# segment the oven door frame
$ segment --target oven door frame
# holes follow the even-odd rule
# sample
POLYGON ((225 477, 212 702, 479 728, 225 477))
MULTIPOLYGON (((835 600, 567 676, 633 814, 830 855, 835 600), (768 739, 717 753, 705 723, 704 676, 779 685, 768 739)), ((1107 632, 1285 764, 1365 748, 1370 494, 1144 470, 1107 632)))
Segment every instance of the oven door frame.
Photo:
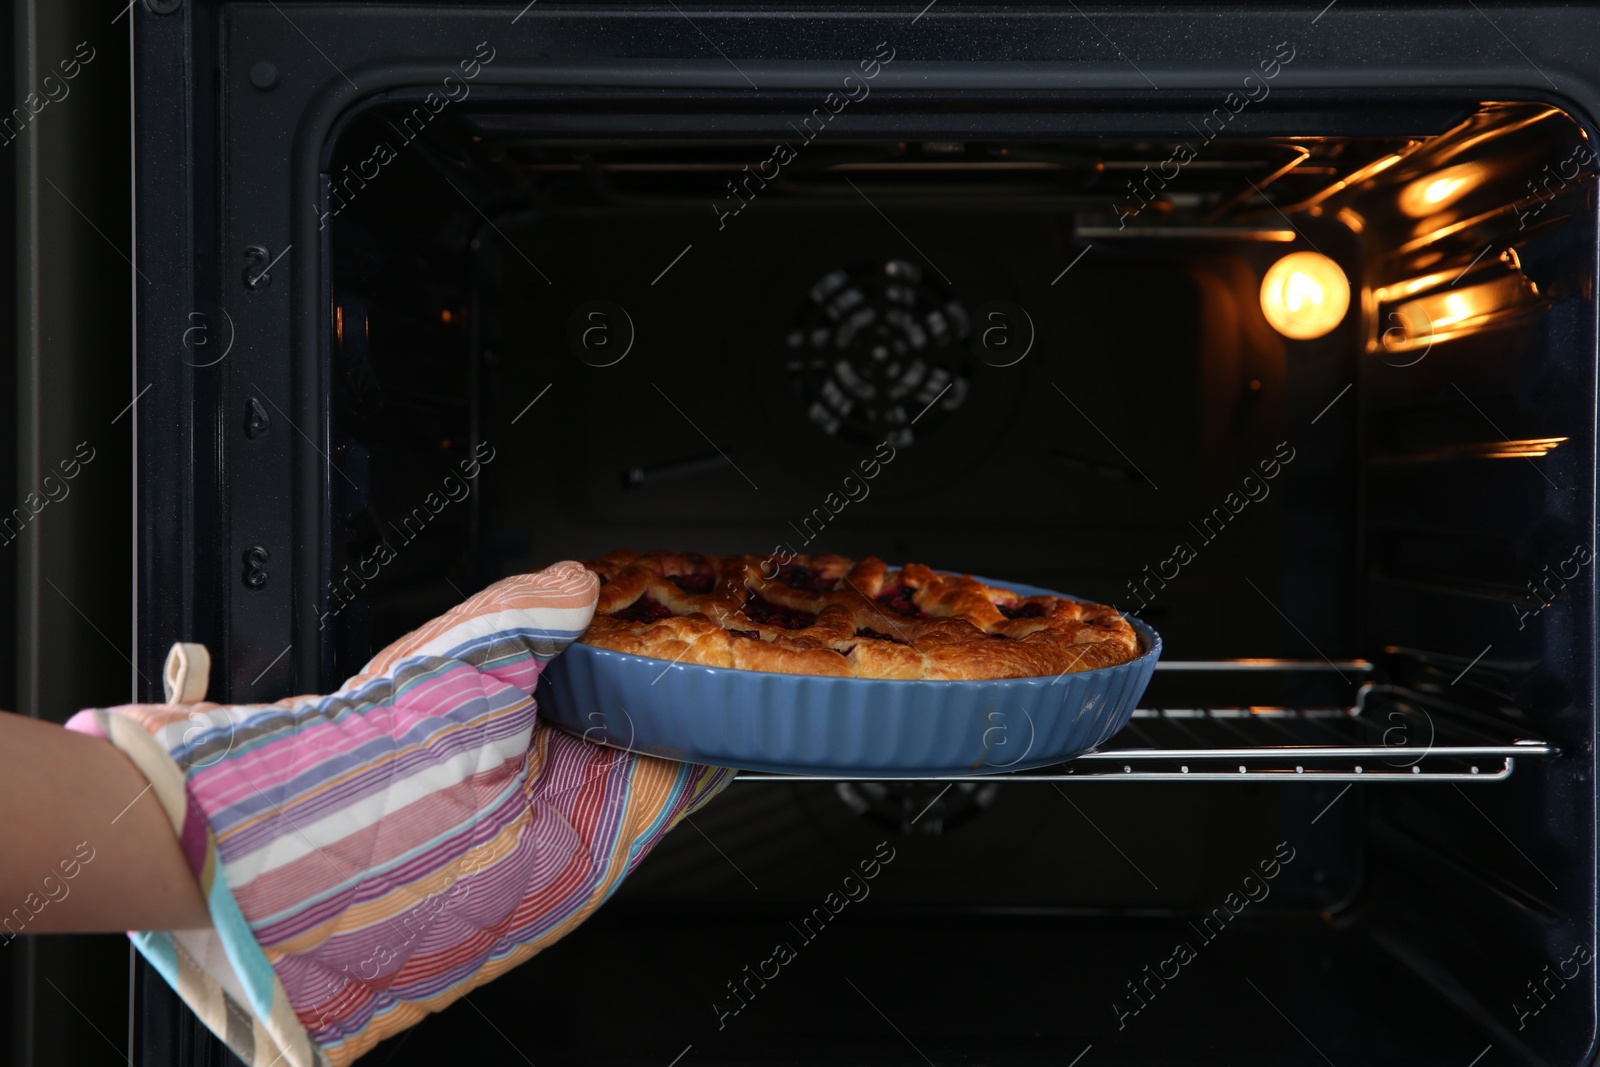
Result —
MULTIPOLYGON (((262 4, 197 0, 152 6, 133 8, 135 263, 163 284, 139 287, 135 328, 137 509, 135 662, 146 679, 160 678, 163 653, 176 640, 202 640, 214 651, 213 699, 247 701, 325 688, 331 636, 317 625, 330 558, 329 316, 322 174, 338 126, 378 93, 437 83, 485 41, 497 51, 473 91, 663 88, 741 95, 753 90, 828 91, 850 64, 838 58, 889 40, 898 50, 874 92, 1057 93, 1127 101, 1192 94, 1211 101, 1237 86, 1253 58, 1238 43, 1305 45, 1274 83, 1279 92, 1368 93, 1375 101, 1447 95, 1544 99, 1561 106, 1595 135, 1600 82, 1583 64, 1583 43, 1600 37, 1600 10, 1531 10, 1508 4, 1381 11, 1342 5, 1289 20, 1279 9, 1121 6, 1088 16, 1073 7, 1008 9, 1003 15, 947 0, 931 11, 916 3, 871 10, 796 4, 786 10, 568 9, 514 3, 494 8, 373 7, 356 3, 262 4), (200 367, 172 355, 195 316, 231 341, 226 359, 200 367), (796 10, 815 36, 795 33, 796 10), (1170 20, 1152 33, 1151 17, 1170 20)), ((137 1063, 224 1063, 228 1054, 142 962, 135 978, 137 1063)), ((1248 121, 1271 122, 1265 106, 1248 121)))

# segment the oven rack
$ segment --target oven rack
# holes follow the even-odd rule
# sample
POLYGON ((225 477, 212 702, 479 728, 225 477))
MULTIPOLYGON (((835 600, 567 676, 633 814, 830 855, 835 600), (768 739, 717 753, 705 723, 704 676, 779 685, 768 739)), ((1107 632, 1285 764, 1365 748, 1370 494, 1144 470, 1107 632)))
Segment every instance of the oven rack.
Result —
MULTIPOLYGON (((1497 717, 1465 712, 1431 696, 1370 682, 1360 686, 1352 705, 1317 707, 1259 706, 1137 709, 1128 725, 1106 744, 1065 763, 1037 769, 982 775, 996 781, 1227 781, 1273 779, 1278 781, 1485 782, 1509 779, 1518 760, 1559 756, 1556 745, 1520 734, 1511 723, 1497 717)), ((791 781, 874 781, 871 776, 741 772, 736 780, 791 781)), ((897 781, 959 781, 971 776, 936 775, 893 778, 897 781)))

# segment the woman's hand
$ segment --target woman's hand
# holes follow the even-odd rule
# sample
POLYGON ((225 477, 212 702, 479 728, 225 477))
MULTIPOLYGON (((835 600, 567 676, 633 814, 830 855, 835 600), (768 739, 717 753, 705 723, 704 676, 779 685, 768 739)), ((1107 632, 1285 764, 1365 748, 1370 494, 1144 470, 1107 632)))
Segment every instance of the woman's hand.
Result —
POLYGON ((122 752, 98 739, 50 723, 0 712, 0 871, 0 944, 22 933, 124 931, 130 929, 185 929, 210 926, 207 908, 167 819, 146 778, 122 752))

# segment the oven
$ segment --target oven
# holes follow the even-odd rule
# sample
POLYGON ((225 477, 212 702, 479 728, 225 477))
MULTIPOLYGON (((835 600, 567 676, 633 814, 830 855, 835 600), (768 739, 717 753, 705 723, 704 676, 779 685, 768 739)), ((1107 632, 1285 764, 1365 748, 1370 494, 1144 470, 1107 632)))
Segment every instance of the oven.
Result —
MULTIPOLYGON (((596 915, 555 947, 371 1053, 371 1062, 704 1063, 1591 1063, 1595 1056, 1595 149, 1594 10, 1510 5, 844 5, 222 3, 145 0, 133 18, 136 263, 165 280, 137 292, 137 463, 138 668, 151 679, 175 639, 210 645, 215 699, 262 700, 334 687, 379 646, 499 576, 619 547, 870 554, 1065 590, 1114 604, 1160 630, 1166 654, 1133 722, 1088 756, 1024 772, 1029 724, 998 718, 985 777, 876 781, 746 773, 656 852, 596 915), (888 455, 866 493, 838 491, 863 457, 888 455)), ((134 1062, 224 1063, 228 1056, 142 964, 135 980, 134 1062)))

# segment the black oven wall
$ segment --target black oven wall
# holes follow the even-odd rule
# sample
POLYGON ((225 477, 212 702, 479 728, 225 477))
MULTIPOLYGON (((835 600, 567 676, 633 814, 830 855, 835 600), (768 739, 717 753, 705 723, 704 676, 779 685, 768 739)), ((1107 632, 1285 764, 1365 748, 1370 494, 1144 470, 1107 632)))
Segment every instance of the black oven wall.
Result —
MULTIPOLYGON (((82 707, 119 705, 142 695, 135 670, 133 572, 137 543, 134 531, 132 402, 136 396, 131 328, 136 286, 158 284, 155 266, 135 276, 130 194, 129 21, 111 22, 116 12, 81 0, 19 0, 0 24, 0 82, 6 86, 0 120, 0 378, 5 405, 0 432, 0 707, 59 723, 82 707)), ((128 1052, 130 947, 121 935, 0 937, 0 1060, 43 1067, 119 1060, 128 1052)), ((20 900, 4 902, 12 932, 20 900)))

